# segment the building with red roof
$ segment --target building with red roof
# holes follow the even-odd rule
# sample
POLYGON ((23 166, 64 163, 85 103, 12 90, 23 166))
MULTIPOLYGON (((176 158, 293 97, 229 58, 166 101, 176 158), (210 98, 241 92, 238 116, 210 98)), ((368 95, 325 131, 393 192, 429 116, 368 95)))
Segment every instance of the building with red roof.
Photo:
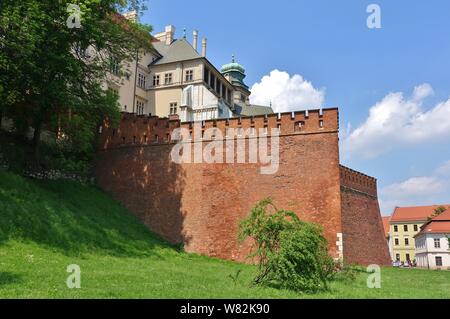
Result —
POLYGON ((450 269, 450 206, 446 207, 443 207, 445 211, 433 217, 426 223, 422 226, 420 232, 415 236, 416 250, 416 258, 418 267, 432 269, 450 269))

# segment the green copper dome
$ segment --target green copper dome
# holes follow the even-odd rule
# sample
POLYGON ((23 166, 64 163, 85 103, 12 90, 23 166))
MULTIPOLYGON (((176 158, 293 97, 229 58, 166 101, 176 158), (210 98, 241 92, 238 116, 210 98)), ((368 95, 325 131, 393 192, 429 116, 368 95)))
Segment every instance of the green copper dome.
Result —
POLYGON ((221 74, 222 73, 239 72, 243 74, 245 74, 245 70, 242 65, 238 64, 240 63, 235 62, 235 58, 233 54, 232 58, 232 62, 223 66, 221 70, 221 74))
POLYGON ((232 58, 232 62, 223 66, 221 69, 221 73, 226 76, 227 75, 228 75, 232 78, 231 82, 235 85, 241 86, 247 89, 249 88, 246 84, 245 86, 244 80, 246 76, 245 74, 245 70, 243 66, 236 62, 234 56, 232 58))
POLYGON ((233 62, 228 64, 227 64, 222 67, 221 72, 221 73, 238 72, 245 74, 245 69, 239 63, 233 62))

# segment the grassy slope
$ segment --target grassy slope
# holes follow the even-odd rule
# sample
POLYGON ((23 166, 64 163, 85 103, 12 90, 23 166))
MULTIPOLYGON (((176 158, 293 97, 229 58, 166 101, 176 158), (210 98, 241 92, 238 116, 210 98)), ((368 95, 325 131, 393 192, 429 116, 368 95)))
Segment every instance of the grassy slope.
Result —
POLYGON ((193 298, 360 298, 410 298, 414 297, 435 298, 450 298, 450 272, 406 271, 391 269, 383 269, 383 288, 379 290, 366 289, 366 276, 362 273, 355 283, 333 282, 331 292, 313 296, 301 295, 292 292, 265 288, 249 288, 255 270, 254 266, 242 265, 179 252, 153 235, 123 208, 102 192, 93 187, 67 182, 42 182, 26 180, 10 173, 0 172, 0 298, 193 298), (66 267, 71 264, 79 264, 82 272, 82 289, 69 290, 65 283, 67 276, 66 267), (240 269, 242 273, 236 285, 228 276, 240 269))

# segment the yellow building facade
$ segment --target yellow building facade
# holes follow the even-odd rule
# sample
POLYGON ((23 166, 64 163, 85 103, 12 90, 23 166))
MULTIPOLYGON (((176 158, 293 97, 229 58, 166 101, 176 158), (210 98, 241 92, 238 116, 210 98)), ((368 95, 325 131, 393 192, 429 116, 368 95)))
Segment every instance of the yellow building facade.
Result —
POLYGON ((428 222, 430 217, 432 217, 436 209, 441 206, 436 206, 400 207, 396 207, 390 220, 389 243, 393 261, 398 261, 403 262, 414 261, 416 258, 416 249, 415 236, 421 231, 421 227, 428 222))
POLYGON ((414 221, 404 222, 400 221, 395 223, 391 222, 390 229, 391 238, 392 244, 392 256, 394 260, 397 260, 402 262, 413 261, 415 260, 415 237, 420 231, 421 226, 427 221, 425 219, 421 221, 414 221))

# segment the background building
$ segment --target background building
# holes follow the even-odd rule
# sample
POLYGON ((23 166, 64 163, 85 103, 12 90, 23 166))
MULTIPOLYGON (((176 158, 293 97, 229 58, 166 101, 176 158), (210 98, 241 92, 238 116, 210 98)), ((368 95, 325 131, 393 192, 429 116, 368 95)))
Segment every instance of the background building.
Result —
POLYGON ((388 244, 389 249, 389 253, 393 261, 395 260, 392 249, 392 245, 391 240, 392 239, 390 235, 390 223, 391 217, 389 216, 385 217, 382 217, 383 226, 385 234, 385 237, 388 244))
POLYGON ((415 238, 416 246, 416 258, 418 267, 432 269, 450 269, 450 248, 449 244, 450 230, 450 209, 447 209, 446 211, 425 224, 415 238))
POLYGON ((390 241, 393 260, 397 260, 403 262, 414 261, 415 257, 415 248, 416 246, 414 237, 419 233, 421 225, 422 227, 434 213, 439 206, 423 206, 419 207, 397 207, 394 212, 390 221, 390 241))
MULTIPOLYGON (((163 32, 158 33, 151 37, 154 50, 147 52, 139 52, 135 60, 128 62, 111 61, 111 71, 105 85, 119 96, 119 101, 122 111, 139 115, 150 114, 162 117, 178 115, 182 122, 201 121, 215 119, 273 114, 272 107, 265 106, 251 105, 249 101, 250 92, 248 86, 243 82, 246 76, 245 69, 232 58, 232 62, 222 67, 220 72, 207 58, 207 39, 203 37, 200 52, 198 50, 199 35, 198 31, 193 31, 191 44, 187 41, 186 34, 180 39, 175 39, 176 29, 173 25, 168 25, 163 32)), ((137 18, 134 14, 124 16, 136 22, 137 18)))

